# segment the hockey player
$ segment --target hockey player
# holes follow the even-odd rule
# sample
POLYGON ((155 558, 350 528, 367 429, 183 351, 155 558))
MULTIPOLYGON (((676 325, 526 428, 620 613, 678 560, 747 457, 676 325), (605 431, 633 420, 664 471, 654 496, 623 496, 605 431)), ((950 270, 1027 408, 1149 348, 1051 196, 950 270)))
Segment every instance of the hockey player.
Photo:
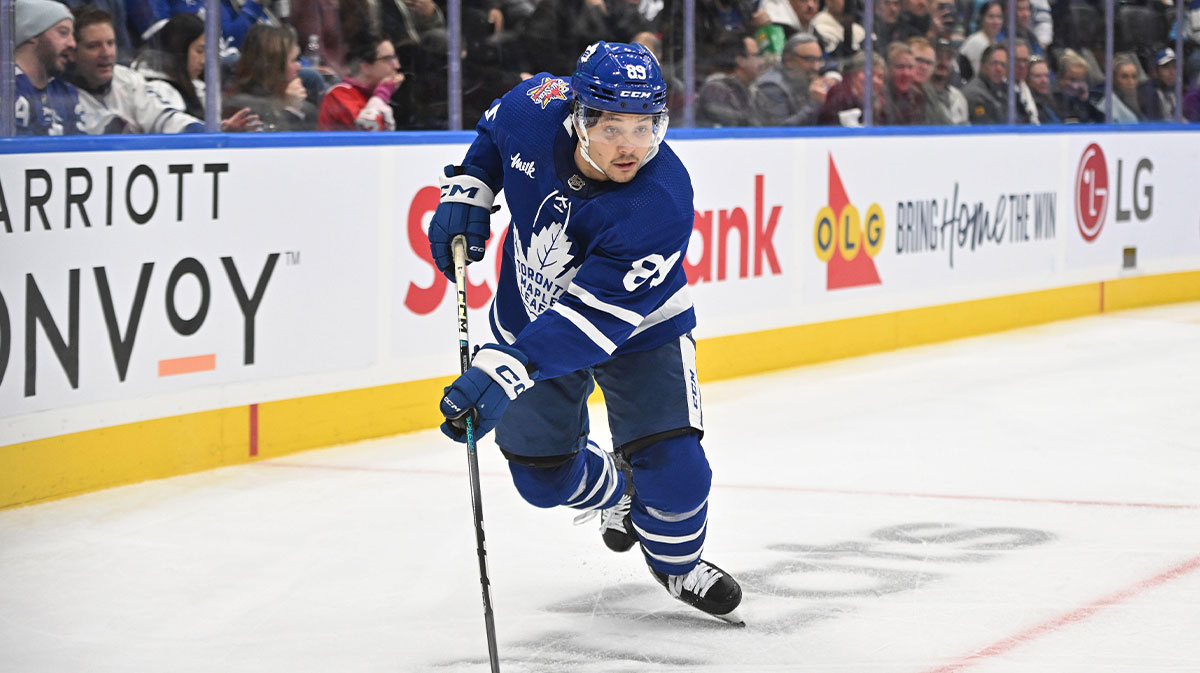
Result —
POLYGON ((442 272, 453 278, 451 242, 464 235, 470 261, 483 259, 494 195, 505 188, 512 221, 505 238, 499 284, 489 316, 495 343, 482 346, 469 369, 444 391, 442 432, 465 442, 465 414, 473 413, 479 437, 493 429, 518 491, 531 505, 600 511, 604 542, 617 552, 639 543, 652 574, 675 598, 737 625, 741 588, 731 575, 702 558, 711 472, 700 442, 703 429, 692 336, 695 318, 682 265, 693 224, 693 195, 688 172, 663 139, 667 128, 666 87, 656 58, 642 45, 596 42, 582 53, 570 80, 545 73, 534 76, 494 102, 477 125, 478 133, 461 166, 447 166, 441 179, 442 198, 428 228, 432 254, 442 272), (608 453, 589 440, 588 396, 596 383, 603 389, 615 451, 608 453))
POLYGON ((83 133, 83 114, 76 89, 61 79, 75 45, 73 34, 73 16, 64 4, 50 0, 17 0, 15 4, 14 59, 16 67, 14 111, 17 135, 66 135, 83 133))

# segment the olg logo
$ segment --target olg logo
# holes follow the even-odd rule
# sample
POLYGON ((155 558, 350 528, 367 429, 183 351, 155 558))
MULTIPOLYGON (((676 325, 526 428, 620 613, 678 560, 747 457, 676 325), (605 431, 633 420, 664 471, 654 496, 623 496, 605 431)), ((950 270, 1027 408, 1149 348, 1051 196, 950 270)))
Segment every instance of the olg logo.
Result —
POLYGON ((885 222, 882 209, 878 203, 871 203, 864 215, 850 201, 833 160, 830 155, 828 201, 817 213, 814 228, 814 246, 817 258, 827 265, 827 290, 875 284, 882 282, 873 261, 883 247, 885 222))
POLYGON ((836 251, 845 261, 853 261, 860 254, 865 254, 872 258, 877 256, 882 247, 884 232, 884 220, 882 208, 877 204, 871 204, 864 218, 853 204, 847 204, 838 214, 829 206, 823 207, 817 214, 814 242, 817 255, 819 260, 826 263, 830 262, 836 251))

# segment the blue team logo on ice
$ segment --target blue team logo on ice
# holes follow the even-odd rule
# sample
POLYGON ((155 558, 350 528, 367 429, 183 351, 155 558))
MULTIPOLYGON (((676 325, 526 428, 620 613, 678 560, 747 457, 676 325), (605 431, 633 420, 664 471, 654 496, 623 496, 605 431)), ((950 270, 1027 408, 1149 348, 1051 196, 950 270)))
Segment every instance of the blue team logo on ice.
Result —
POLYGON ((542 79, 542 83, 530 89, 527 93, 534 102, 540 105, 544 111, 550 102, 554 100, 567 100, 569 91, 569 83, 562 79, 546 77, 542 79))
POLYGON ((578 269, 578 263, 571 251, 574 246, 567 233, 571 212, 571 204, 566 196, 554 190, 543 201, 536 214, 532 234, 527 248, 523 244, 515 223, 511 231, 516 275, 524 307, 531 321, 554 304, 570 284, 578 269))

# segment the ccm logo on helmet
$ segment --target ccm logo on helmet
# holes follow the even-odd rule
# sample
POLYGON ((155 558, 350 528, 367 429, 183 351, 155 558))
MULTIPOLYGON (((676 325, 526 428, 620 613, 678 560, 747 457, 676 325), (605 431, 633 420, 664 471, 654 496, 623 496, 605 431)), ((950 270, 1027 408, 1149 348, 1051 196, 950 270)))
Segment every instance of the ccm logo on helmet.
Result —
POLYGON ((619 95, 620 97, 643 98, 647 98, 651 97, 651 92, 622 90, 619 95))

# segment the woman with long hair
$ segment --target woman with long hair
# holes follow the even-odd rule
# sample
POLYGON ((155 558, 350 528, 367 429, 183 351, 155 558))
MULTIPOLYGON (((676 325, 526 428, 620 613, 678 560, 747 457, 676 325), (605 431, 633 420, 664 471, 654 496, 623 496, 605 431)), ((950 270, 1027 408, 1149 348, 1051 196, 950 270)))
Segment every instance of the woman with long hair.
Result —
MULTIPOLYGON (((982 54, 986 48, 996 43, 1000 32, 1004 27, 1004 4, 999 0, 989 0, 979 6, 978 21, 979 30, 967 37, 960 47, 960 53, 970 63, 972 70, 972 77, 979 73, 982 54)), ((964 82, 968 79, 964 74, 964 82)))
POLYGON ((1139 67, 1134 56, 1127 53, 1122 53, 1115 56, 1112 63, 1113 72, 1114 94, 1112 104, 1112 121, 1118 123, 1136 123, 1147 121, 1141 109, 1137 93, 1139 82, 1139 67))
POLYGON ((315 129, 317 120, 317 110, 307 99, 307 92, 298 74, 300 69, 299 50, 295 34, 290 27, 269 25, 260 23, 250 28, 241 47, 241 54, 233 74, 233 80, 226 92, 225 109, 228 113, 246 106, 261 119, 264 131, 300 131, 315 129))
MULTIPOLYGON (((146 78, 147 86, 171 106, 200 119, 204 119, 205 83, 203 79, 205 60, 205 22, 195 14, 181 13, 173 16, 155 35, 151 43, 134 61, 133 67, 146 78)), ((221 131, 256 130, 260 124, 249 108, 241 108, 221 122, 221 131)))

